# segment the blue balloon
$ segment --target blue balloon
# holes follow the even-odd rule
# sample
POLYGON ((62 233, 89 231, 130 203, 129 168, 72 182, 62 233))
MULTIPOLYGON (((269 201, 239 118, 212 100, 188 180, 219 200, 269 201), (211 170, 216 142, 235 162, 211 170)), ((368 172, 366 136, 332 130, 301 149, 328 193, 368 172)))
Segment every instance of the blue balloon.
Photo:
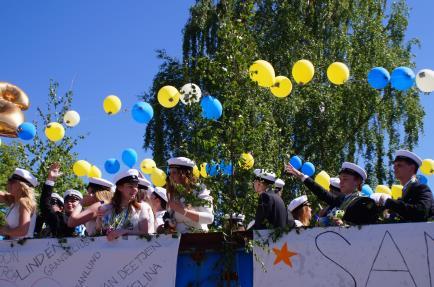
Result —
POLYGON ((233 175, 233 165, 230 163, 226 165, 224 170, 224 174, 229 175, 229 176, 233 175))
POLYGON ((105 169, 108 173, 113 174, 117 173, 120 169, 120 164, 118 160, 114 158, 109 158, 111 159, 106 160, 104 166, 105 169))
POLYGON ((36 134, 36 129, 34 125, 32 123, 28 122, 24 122, 17 128, 18 137, 23 140, 29 140, 33 139, 36 134))
POLYGON ((368 196, 368 197, 372 194, 374 193, 372 189, 368 184, 364 184, 362 187, 362 188, 361 192, 363 196, 368 196))
POLYGON ((219 166, 220 165, 213 163, 215 162, 210 162, 212 163, 208 163, 206 167, 206 171, 209 176, 216 176, 218 174, 219 166))
POLYGON ((393 70, 391 76, 391 84, 394 89, 401 91, 407 90, 413 86, 415 81, 415 75, 413 71, 410 68, 406 67, 398 67, 393 70))
POLYGON ((131 168, 136 164, 138 156, 136 151, 134 149, 130 148, 126 149, 122 152, 122 160, 125 164, 126 165, 131 168))
POLYGON ((201 101, 202 112, 202 116, 206 119, 215 120, 219 119, 222 115, 223 109, 222 105, 219 100, 211 96, 205 96, 201 101))
POLYGON ((149 122, 153 117, 154 112, 152 106, 149 104, 145 102, 137 102, 133 107, 131 113, 134 120, 139 123, 148 124, 149 122))
POLYGON ((294 167, 294 168, 299 169, 302 167, 302 159, 301 161, 300 157, 296 156, 292 156, 289 163, 294 167))
POLYGON ((418 173, 417 178, 419 182, 419 183, 427 185, 425 184, 428 184, 428 178, 425 176, 421 174, 419 174, 418 173))
POLYGON ((388 84, 390 80, 390 75, 388 71, 385 68, 381 67, 376 67, 372 69, 371 69, 369 73, 368 74, 368 83, 375 89, 381 89, 385 88, 388 84))
POLYGON ((310 162, 306 162, 302 165, 301 170, 301 172, 308 176, 312 176, 315 172, 315 168, 313 164, 310 162))

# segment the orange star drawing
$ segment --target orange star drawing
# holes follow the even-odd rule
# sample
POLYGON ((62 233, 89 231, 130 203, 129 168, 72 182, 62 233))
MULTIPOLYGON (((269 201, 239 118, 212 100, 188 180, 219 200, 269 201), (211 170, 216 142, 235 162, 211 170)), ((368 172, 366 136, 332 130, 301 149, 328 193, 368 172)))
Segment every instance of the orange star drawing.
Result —
POLYGON ((291 259, 292 256, 298 255, 299 254, 288 250, 287 247, 287 243, 284 243, 284 244, 281 249, 274 247, 273 246, 273 251, 276 255, 276 258, 273 265, 275 265, 282 261, 287 265, 292 268, 292 264, 291 259))

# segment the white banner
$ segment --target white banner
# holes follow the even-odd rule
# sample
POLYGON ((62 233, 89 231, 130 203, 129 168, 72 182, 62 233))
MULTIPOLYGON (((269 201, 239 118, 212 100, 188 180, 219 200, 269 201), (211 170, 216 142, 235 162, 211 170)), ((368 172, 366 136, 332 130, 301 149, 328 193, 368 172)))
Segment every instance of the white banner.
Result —
POLYGON ((14 241, 0 241, 0 287, 20 286, 47 287, 74 286, 72 287, 97 286, 105 287, 122 286, 140 287, 145 286, 175 286, 177 256, 180 239, 167 236, 152 237, 151 241, 132 236, 117 239, 109 243, 105 237, 93 238, 68 238, 66 242, 62 243, 57 239, 39 239, 27 240, 21 245, 14 241))
MULTIPOLYGON (((434 223, 408 223, 402 224, 373 225, 369 226, 345 228, 332 227, 328 228, 316 228, 290 232, 274 243, 270 238, 268 252, 262 247, 254 247, 254 286, 324 286, 328 287, 343 286, 369 286, 396 287, 401 286, 430 287, 434 286, 434 223)), ((257 241, 268 237, 268 231, 262 231, 254 236, 257 241)))

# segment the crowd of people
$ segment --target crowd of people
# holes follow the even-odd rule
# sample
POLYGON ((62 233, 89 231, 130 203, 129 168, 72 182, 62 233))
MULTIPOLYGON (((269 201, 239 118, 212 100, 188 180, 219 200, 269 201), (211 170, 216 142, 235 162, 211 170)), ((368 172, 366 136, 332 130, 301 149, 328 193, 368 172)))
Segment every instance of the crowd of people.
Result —
MULTIPOLYGON (((0 235, 7 239, 16 239, 38 237, 106 236, 109 242, 125 235, 145 235, 154 233, 208 231, 208 226, 214 222, 213 199, 205 185, 198 183, 193 174, 194 161, 184 157, 175 157, 168 160, 169 174, 165 187, 152 187, 151 183, 136 169, 130 169, 118 174, 112 182, 101 178, 90 178, 84 196, 80 191, 72 189, 66 190, 62 196, 53 192, 57 179, 63 175, 57 162, 51 165, 42 188, 38 211, 35 199, 35 189, 39 185, 38 181, 29 171, 18 168, 8 180, 7 192, 0 192, 0 202, 9 206, 6 218, 6 225, 0 228, 0 235)), ((406 150, 399 150, 394 161, 394 170, 396 178, 403 186, 402 198, 393 199, 387 194, 374 194, 370 197, 362 196, 360 191, 367 178, 366 170, 353 163, 343 162, 338 178, 330 178, 330 191, 326 190, 312 179, 290 165, 285 165, 286 174, 298 178, 319 200, 327 205, 318 212, 316 223, 322 226, 332 226, 370 224, 379 223, 379 217, 407 222, 419 222, 429 220, 433 215, 433 195, 429 187, 417 181, 416 174, 423 161, 415 154, 406 150)), ((285 182, 269 171, 257 169, 254 172, 253 188, 259 195, 255 219, 247 228, 257 229, 312 226, 312 210, 307 194, 294 199, 286 206, 282 198, 282 192, 285 182)), ((245 216, 237 215, 236 220, 243 220, 245 216)))

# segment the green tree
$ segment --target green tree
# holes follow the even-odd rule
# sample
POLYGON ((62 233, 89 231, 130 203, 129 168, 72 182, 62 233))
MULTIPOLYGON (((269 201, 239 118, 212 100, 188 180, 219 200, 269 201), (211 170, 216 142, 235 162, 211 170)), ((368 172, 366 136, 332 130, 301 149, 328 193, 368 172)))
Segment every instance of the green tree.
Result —
MULTIPOLYGON (((408 22, 408 9, 404 0, 392 4, 386 15, 387 0, 334 1, 222 0, 218 1, 198 0, 190 11, 190 17, 184 29, 182 62, 160 53, 163 63, 151 89, 143 98, 155 105, 155 118, 148 126, 143 147, 152 149, 157 163, 162 167, 171 155, 186 155, 199 162, 224 159, 235 163, 242 152, 251 151, 255 158, 255 167, 271 169, 280 175, 288 154, 298 154, 315 164, 318 170, 325 170, 333 176, 338 172, 341 162, 345 160, 364 163, 369 174, 368 183, 393 182, 390 165, 394 151, 400 147, 414 148, 422 131, 424 114, 416 89, 403 92, 387 89, 381 92, 373 90, 367 83, 366 76, 371 67, 382 66, 390 71, 399 66, 413 66, 411 50, 416 41, 405 42, 404 37, 408 22), (260 88, 248 78, 248 68, 257 59, 267 60, 274 66, 276 74, 290 77, 293 64, 299 59, 309 59, 315 66, 315 76, 311 83, 303 86, 295 85, 292 94, 284 99, 275 98, 268 89, 260 88), (199 105, 185 106, 181 104, 172 109, 162 108, 156 100, 156 93, 164 84, 179 87, 188 82, 197 83, 205 94, 213 95, 222 102, 224 109, 222 118, 217 121, 208 121, 201 118, 199 105), (344 85, 336 87, 327 80, 326 72, 328 65, 336 61, 346 62, 351 72, 351 80, 344 85)), ((244 212, 249 220, 253 215, 255 196, 251 189, 251 171, 238 170, 232 178, 218 176, 208 181, 218 201, 217 215, 229 212, 244 212)), ((288 180, 284 195, 286 201, 301 190, 299 184, 288 180)))

